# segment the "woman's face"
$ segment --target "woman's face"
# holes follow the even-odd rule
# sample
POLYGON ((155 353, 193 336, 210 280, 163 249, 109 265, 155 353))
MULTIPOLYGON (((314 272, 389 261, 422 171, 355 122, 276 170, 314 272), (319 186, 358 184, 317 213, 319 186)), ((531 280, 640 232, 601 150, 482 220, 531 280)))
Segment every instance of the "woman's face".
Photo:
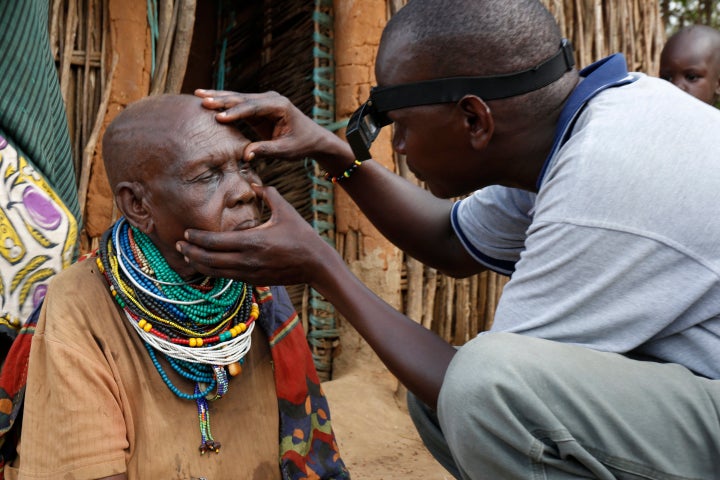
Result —
POLYGON ((262 183, 254 170, 242 158, 243 151, 249 142, 235 127, 218 123, 211 112, 206 110, 200 112, 183 125, 184 132, 177 132, 171 151, 166 152, 165 160, 155 160, 155 165, 145 171, 146 200, 153 219, 153 230, 148 233, 168 262, 179 273, 188 266, 175 248, 176 242, 183 239, 184 231, 189 228, 213 231, 229 231, 250 228, 260 224, 259 200, 250 185, 262 183))

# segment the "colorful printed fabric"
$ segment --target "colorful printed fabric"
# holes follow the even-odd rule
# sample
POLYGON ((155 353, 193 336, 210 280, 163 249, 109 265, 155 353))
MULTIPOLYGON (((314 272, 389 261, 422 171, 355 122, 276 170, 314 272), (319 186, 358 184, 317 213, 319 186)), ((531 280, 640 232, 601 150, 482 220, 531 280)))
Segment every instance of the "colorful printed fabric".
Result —
POLYGON ((48 27, 48 13, 50 1, 44 0, 23 0, 19 1, 0 1, 0 98, 0 136, 11 139, 19 155, 30 159, 36 170, 41 173, 57 194, 76 220, 80 219, 75 171, 65 108, 61 94, 57 71, 50 47, 48 27))
POLYGON ((6 139, 0 136, 0 238, 0 332, 14 338, 24 322, 41 302, 44 297, 49 279, 72 262, 78 234, 76 219, 44 178, 6 139))
POLYGON ((259 303, 263 312, 258 322, 268 337, 272 354, 280 420, 280 468, 284 480, 317 479, 338 480, 350 478, 349 472, 342 461, 332 428, 328 404, 321 387, 304 331, 285 289, 274 287, 257 288, 259 303))
POLYGON ((4 478, 3 468, 5 464, 15 458, 17 445, 20 432, 20 423, 15 421, 20 417, 22 408, 27 378, 28 362, 31 343, 40 312, 40 306, 37 307, 18 334, 9 351, 4 365, 0 374, 0 480, 4 478))

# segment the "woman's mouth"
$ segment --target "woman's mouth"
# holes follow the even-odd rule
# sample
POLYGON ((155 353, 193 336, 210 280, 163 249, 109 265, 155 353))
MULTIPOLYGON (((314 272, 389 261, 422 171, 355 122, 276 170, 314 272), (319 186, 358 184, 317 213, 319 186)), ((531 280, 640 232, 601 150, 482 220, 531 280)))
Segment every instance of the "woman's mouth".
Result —
POLYGON ((259 219, 255 218, 251 218, 243 221, 236 225, 233 229, 233 231, 239 231, 248 229, 253 228, 259 225, 260 223, 259 219))

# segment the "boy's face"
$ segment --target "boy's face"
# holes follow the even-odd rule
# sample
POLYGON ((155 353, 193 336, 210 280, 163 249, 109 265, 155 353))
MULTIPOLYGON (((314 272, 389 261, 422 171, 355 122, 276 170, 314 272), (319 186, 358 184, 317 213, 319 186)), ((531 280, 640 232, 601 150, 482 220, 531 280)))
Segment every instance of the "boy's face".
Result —
POLYGON ((720 94, 720 60, 718 60, 718 53, 711 48, 712 43, 700 35, 690 33, 686 33, 671 38, 662 51, 660 63, 660 77, 669 81, 684 91, 706 103, 714 104, 720 94))
POLYGON ((152 213, 154 229, 149 235, 171 266, 180 274, 192 275, 182 257, 175 249, 176 242, 183 239, 184 231, 189 228, 213 231, 229 231, 250 228, 260 224, 259 200, 251 187, 251 183, 261 184, 260 179, 254 171, 242 158, 243 151, 249 142, 236 128, 215 122, 213 112, 202 111, 187 123, 187 128, 177 132, 176 152, 168 154, 167 160, 157 162, 152 172, 146 172, 147 201, 152 213))

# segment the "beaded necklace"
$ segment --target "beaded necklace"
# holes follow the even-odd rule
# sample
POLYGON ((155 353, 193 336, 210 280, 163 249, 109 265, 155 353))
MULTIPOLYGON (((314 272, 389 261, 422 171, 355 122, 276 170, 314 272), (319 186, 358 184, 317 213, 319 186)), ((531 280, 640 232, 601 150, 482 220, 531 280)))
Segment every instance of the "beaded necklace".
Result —
POLYGON ((226 393, 229 385, 228 374, 233 377, 242 371, 241 365, 251 345, 251 334, 260 311, 251 286, 245 283, 226 279, 205 277, 185 281, 169 266, 160 252, 146 235, 128 224, 124 217, 104 234, 98 251, 97 264, 107 281, 112 295, 144 343, 152 362, 166 386, 178 397, 196 401, 201 435, 200 454, 210 451, 219 452, 221 444, 213 438, 210 427, 210 413, 208 401, 215 401, 226 393), (193 393, 185 393, 173 383, 158 359, 157 352, 162 354, 171 368, 180 376, 194 383, 193 393))

